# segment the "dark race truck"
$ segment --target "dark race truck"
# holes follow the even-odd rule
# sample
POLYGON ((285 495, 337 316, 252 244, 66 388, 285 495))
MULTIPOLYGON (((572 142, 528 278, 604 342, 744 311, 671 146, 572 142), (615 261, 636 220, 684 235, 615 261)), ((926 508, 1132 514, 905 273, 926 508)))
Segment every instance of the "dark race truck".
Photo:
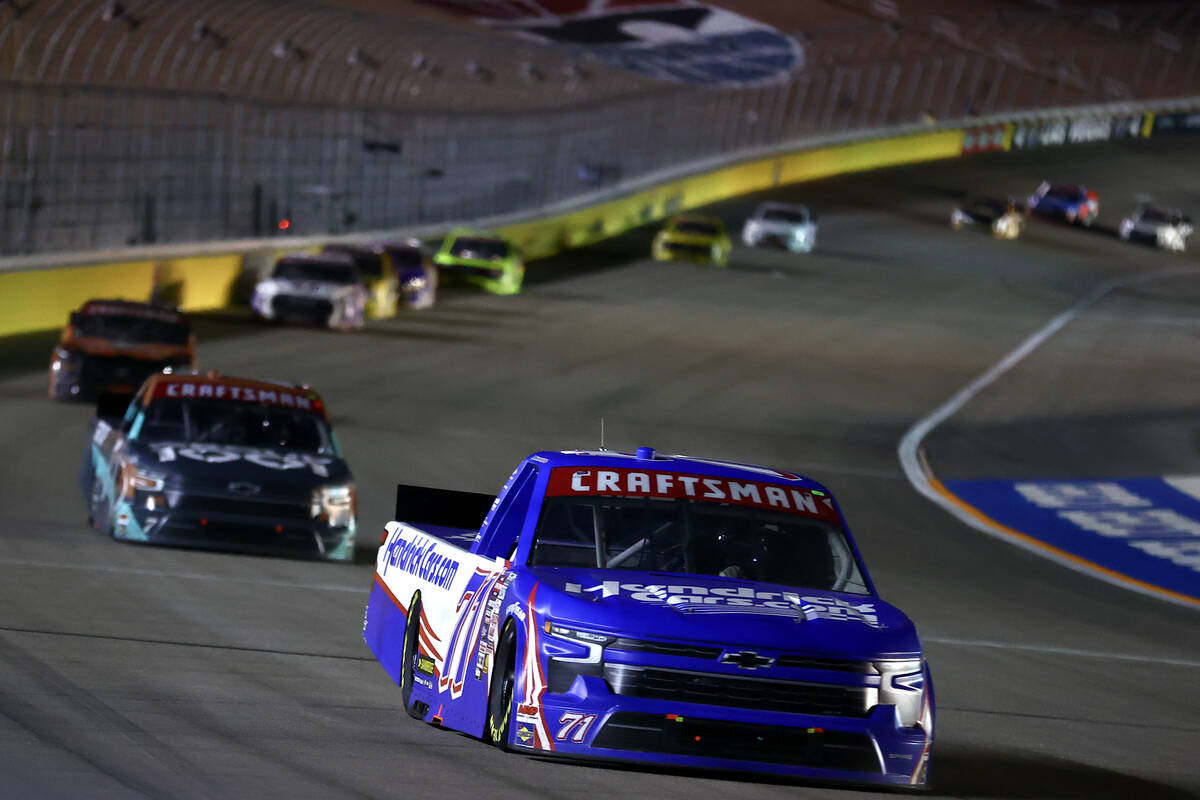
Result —
POLYGON ((148 378, 129 405, 119 402, 113 418, 105 415, 112 409, 110 397, 102 398, 85 458, 83 487, 92 525, 119 540, 352 561, 356 531, 356 497, 353 478, 331 428, 323 400, 310 387, 209 375, 159 375, 148 378))
POLYGON ((194 352, 195 345, 188 317, 176 309, 144 303, 121 300, 91 300, 71 314, 51 357, 49 373, 49 396, 53 399, 91 399, 102 394, 121 393, 131 396, 149 375, 164 371, 190 371, 195 367, 194 352))

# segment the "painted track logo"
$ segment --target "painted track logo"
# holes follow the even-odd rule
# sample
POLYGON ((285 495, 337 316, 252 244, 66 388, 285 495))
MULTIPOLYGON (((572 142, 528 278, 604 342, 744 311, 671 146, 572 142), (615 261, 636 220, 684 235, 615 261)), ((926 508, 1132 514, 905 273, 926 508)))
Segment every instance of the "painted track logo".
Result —
POLYGON ((804 50, 795 39, 764 23, 712 5, 691 0, 423 0, 428 4, 473 18, 480 25, 511 32, 536 42, 579 49, 613 66, 653 78, 691 84, 718 86, 747 86, 781 81, 804 65, 804 50))

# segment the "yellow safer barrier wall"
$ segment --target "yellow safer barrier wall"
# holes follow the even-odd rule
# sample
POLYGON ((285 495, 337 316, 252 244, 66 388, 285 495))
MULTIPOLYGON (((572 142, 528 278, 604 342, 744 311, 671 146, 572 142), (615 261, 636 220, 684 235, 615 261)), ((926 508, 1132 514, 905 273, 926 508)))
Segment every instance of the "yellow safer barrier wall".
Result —
POLYGON ((189 310, 205 310, 225 307, 231 304, 235 285, 241 272, 243 257, 241 253, 210 256, 58 268, 33 271, 0 273, 0 336, 62 327, 70 312, 89 299, 108 298, 146 301, 153 297, 189 310))
POLYGON ((512 239, 527 259, 545 257, 569 248, 583 246, 680 211, 777 186, 887 166, 961 156, 963 132, 956 129, 880 140, 849 143, 743 163, 666 183, 630 196, 566 214, 504 227, 500 232, 512 239))
MULTIPOLYGON (((690 208, 782 185, 880 167, 959 156, 964 133, 957 129, 839 145, 750 161, 671 181, 631 195, 577 211, 503 227, 500 231, 514 241, 526 259, 543 258, 571 248, 583 246, 690 208)), ((61 327, 70 311, 92 298, 155 299, 191 310, 207 310, 231 306, 246 254, 237 252, 227 254, 0 273, 0 336, 61 327)))

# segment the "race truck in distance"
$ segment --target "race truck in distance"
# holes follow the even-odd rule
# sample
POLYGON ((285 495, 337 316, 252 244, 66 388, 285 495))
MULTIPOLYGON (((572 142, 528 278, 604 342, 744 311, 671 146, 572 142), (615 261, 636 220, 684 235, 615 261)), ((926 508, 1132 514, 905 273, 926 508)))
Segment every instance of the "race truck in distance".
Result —
POLYGON ((656 261, 681 260, 722 266, 727 266, 732 249, 732 243, 722 221, 714 217, 694 214, 685 214, 672 217, 656 235, 652 243, 651 257, 656 261))
POLYGON ((353 559, 356 530, 356 497, 353 479, 329 423, 325 405, 319 395, 307 386, 235 378, 210 373, 203 375, 157 375, 147 379, 130 403, 110 404, 111 395, 100 398, 84 460, 83 489, 92 525, 116 539, 147 543, 348 561, 353 559))
POLYGON ((968 226, 986 226, 995 237, 1001 239, 1017 239, 1024 228, 1024 221, 1012 199, 1004 200, 998 198, 980 197, 971 200, 953 209, 950 218, 951 227, 956 231, 968 226))
POLYGON ((404 306, 412 310, 422 310, 432 307, 435 303, 438 284, 438 271, 419 239, 409 239, 401 241, 383 243, 375 246, 382 252, 387 254, 399 284, 401 301, 404 306))
POLYGON ((741 234, 743 243, 750 247, 771 246, 798 253, 809 253, 816 246, 817 224, 807 206, 778 203, 762 203, 744 223, 741 234))
POLYGON ((362 630, 367 644, 400 690, 400 702, 412 717, 482 738, 498 747, 531 754, 777 774, 811 779, 909 787, 927 787, 935 716, 932 683, 913 622, 878 596, 833 496, 819 483, 798 475, 752 466, 680 456, 660 456, 647 446, 632 454, 607 451, 538 452, 523 459, 496 497, 402 485, 397 488, 397 520, 385 526, 362 630))
POLYGON ((432 259, 441 274, 447 281, 473 285, 491 293, 505 295, 518 294, 521 289, 525 273, 525 265, 515 245, 500 235, 454 228, 445 238, 432 259))
POLYGON ((188 317, 176 309, 145 303, 122 300, 90 300, 72 313, 51 356, 48 394, 51 399, 91 398, 103 394, 133 394, 148 375, 162 371, 189 371, 194 368, 195 343, 188 317))
POLYGON ((1123 240, 1146 242, 1160 248, 1178 252, 1185 251, 1187 238, 1192 234, 1194 227, 1191 219, 1178 210, 1167 210, 1142 203, 1131 214, 1123 219, 1119 227, 1119 235, 1123 240))
POLYGON ((1030 214, 1049 219, 1060 219, 1070 223, 1077 223, 1088 227, 1095 221, 1099 211, 1098 197, 1096 193, 1080 185, 1066 184, 1054 185, 1044 181, 1027 200, 1027 208, 1030 214))
POLYGON ((390 254, 382 249, 348 244, 327 244, 321 249, 321 254, 342 254, 348 256, 354 263, 367 294, 365 313, 366 319, 382 319, 394 317, 397 311, 400 292, 398 279, 392 264, 390 254))
POLYGON ((251 302, 252 310, 262 319, 279 322, 293 322, 339 329, 361 328, 365 321, 369 295, 352 257, 343 253, 323 253, 315 255, 307 254, 287 255, 278 259, 269 276, 256 285, 251 302))

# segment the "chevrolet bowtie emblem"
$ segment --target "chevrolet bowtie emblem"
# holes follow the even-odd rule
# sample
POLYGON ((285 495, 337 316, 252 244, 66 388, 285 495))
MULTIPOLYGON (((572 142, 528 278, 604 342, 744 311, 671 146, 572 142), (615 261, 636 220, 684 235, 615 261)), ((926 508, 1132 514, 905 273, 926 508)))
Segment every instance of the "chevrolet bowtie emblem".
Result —
POLYGON ((728 652, 722 655, 720 659, 720 663, 725 664, 732 664, 741 669, 747 669, 751 670, 768 667, 772 666, 775 662, 774 658, 762 656, 753 651, 747 651, 743 650, 738 652, 728 652))

